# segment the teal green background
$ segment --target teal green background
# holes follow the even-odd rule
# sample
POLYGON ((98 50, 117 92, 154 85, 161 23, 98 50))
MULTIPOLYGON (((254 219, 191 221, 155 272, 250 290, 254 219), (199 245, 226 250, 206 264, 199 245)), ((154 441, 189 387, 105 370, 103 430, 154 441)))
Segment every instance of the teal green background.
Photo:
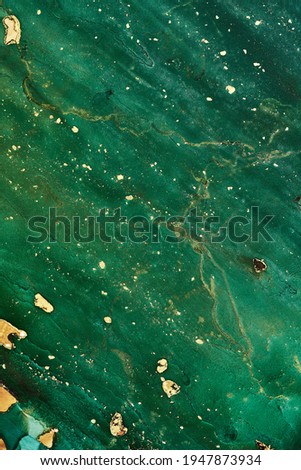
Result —
POLYGON ((38 429, 59 428, 56 449, 254 449, 257 438, 277 449, 300 449, 301 401, 300 206, 293 201, 301 192, 300 183, 301 9, 297 2, 221 1, 94 1, 46 0, 42 2, 1 1, 1 17, 14 13, 22 25, 21 45, 4 46, 1 28, 1 160, 1 317, 29 334, 11 351, 0 349, 0 379, 20 402, 0 417, 0 433, 9 448, 37 448, 38 429), (84 234, 86 216, 96 216, 101 207, 122 208, 124 215, 144 215, 148 217, 182 215, 194 207, 203 215, 219 215, 224 223, 235 215, 249 216, 251 206, 259 206, 262 215, 275 215, 268 229, 274 241, 209 243, 197 244, 187 238, 181 243, 78 243, 63 243, 61 224, 58 228, 58 241, 28 244, 28 220, 35 215, 47 216, 49 207, 56 207, 59 215, 80 215, 84 234), (170 364, 163 376, 181 385, 181 392, 170 400, 164 395, 155 363, 164 356, 170 364), (113 438, 108 425, 114 412, 121 412, 129 432, 124 437, 113 438), (34 307, 34 293, 41 292, 56 308, 51 316, 34 307), (253 257, 264 258, 269 269, 259 276, 251 269, 253 257), (111 316, 112 325, 103 323, 103 316, 111 316), (237 90, 231 95, 225 90, 228 84, 237 90), (106 270, 101 270, 97 263, 105 260, 106 270), (209 287, 214 277, 215 293, 209 287), (132 202, 124 198, 133 194, 132 202))

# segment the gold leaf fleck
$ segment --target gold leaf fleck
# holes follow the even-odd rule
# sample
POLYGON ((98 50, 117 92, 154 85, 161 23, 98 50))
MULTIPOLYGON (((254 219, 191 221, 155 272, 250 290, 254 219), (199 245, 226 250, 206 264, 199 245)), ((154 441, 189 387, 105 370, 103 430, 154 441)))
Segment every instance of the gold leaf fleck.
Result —
POLYGON ((173 381, 171 380, 165 380, 163 377, 162 380, 162 386, 163 390, 169 398, 179 393, 180 391, 180 386, 173 381))
POLYGON ((168 366, 168 361, 164 358, 163 358, 157 361, 157 372, 160 374, 167 370, 168 366))
POLYGON ((2 20, 5 30, 4 44, 7 45, 19 44, 21 36, 21 27, 20 22, 16 16, 15 15, 11 15, 3 18, 2 20))
POLYGON ((14 346, 13 344, 9 338, 10 335, 16 335, 19 339, 23 339, 27 336, 26 332, 18 329, 8 322, 6 320, 0 319, 0 347, 1 345, 7 349, 11 350, 14 346))
POLYGON ((117 412, 113 415, 113 416, 110 422, 110 431, 112 435, 116 437, 120 437, 124 435, 128 432, 128 430, 123 424, 123 419, 121 414, 117 412))
POLYGON ((54 308, 47 299, 45 299, 40 293, 36 293, 38 294, 35 294, 34 301, 35 306, 36 306, 48 313, 52 313, 54 309, 54 308))
POLYGON ((4 385, 0 385, 0 412, 4 412, 8 411, 11 406, 16 403, 17 403, 17 399, 10 393, 4 385))
POLYGON ((44 433, 38 437, 38 441, 42 443, 45 447, 50 448, 48 449, 52 448, 56 434, 58 433, 58 429, 54 428, 53 428, 48 431, 44 433))
POLYGON ((5 444, 4 440, 0 438, 0 450, 6 450, 7 449, 5 444))

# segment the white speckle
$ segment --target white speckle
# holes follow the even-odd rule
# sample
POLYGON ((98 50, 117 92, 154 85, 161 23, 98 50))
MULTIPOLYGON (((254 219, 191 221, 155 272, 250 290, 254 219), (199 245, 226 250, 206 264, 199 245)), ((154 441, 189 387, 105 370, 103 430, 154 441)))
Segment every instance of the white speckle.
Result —
POLYGON ((105 316, 103 319, 106 324, 111 324, 112 322, 112 318, 108 316, 105 316))
POLYGON ((105 269, 106 265, 104 261, 100 261, 99 263, 99 267, 102 269, 105 269))
POLYGON ((224 51, 220 51, 220 55, 223 56, 225 56, 227 53, 225 50, 224 51))
POLYGON ((233 190, 233 186, 228 186, 227 189, 228 191, 233 190))
POLYGON ((124 176, 122 174, 118 174, 120 175, 117 175, 117 180, 120 181, 124 179, 124 176))
POLYGON ((39 15, 43 12, 40 10, 41 9, 37 10, 37 15, 39 15))
POLYGON ((135 198, 131 195, 127 195, 125 198, 126 200, 130 200, 129 201, 134 199, 135 198))
POLYGON ((91 423, 93 424, 96 424, 96 419, 91 419, 91 423))
POLYGON ((262 20, 256 20, 255 23, 256 26, 260 26, 258 25, 262 24, 262 20))
POLYGON ((252 64, 256 67, 260 67, 260 63, 256 62, 255 62, 252 64))
POLYGON ((276 163, 274 163, 273 165, 274 167, 278 167, 280 166, 276 163))
POLYGON ((205 99, 209 102, 212 102, 214 100, 210 97, 208 97, 205 99))
POLYGON ((48 359, 51 360, 55 359, 55 356, 51 355, 50 356, 49 354, 48 359))
POLYGON ((208 40, 203 38, 201 41, 203 43, 207 44, 210 42, 208 40))
POLYGON ((232 85, 227 85, 226 87, 226 91, 227 90, 229 94, 233 94, 236 90, 235 87, 231 86, 232 85))
POLYGON ((247 50, 245 49, 243 49, 244 54, 247 54, 247 50))
POLYGON ((73 126, 71 130, 72 130, 73 133, 78 133, 79 131, 79 129, 75 126, 73 126))
POLYGON ((57 118, 55 122, 56 124, 60 124, 61 122, 61 118, 57 118))
POLYGON ((126 25, 127 30, 128 29, 130 28, 130 24, 128 22, 126 25))

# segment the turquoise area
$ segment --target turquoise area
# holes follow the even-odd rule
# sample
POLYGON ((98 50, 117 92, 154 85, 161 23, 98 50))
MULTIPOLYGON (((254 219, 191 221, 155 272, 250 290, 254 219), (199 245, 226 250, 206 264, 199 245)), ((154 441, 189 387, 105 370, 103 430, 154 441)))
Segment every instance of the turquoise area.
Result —
POLYGON ((7 413, 0 413, 0 434, 8 449, 43 449, 36 437, 53 427, 59 430, 53 449, 256 449, 256 438, 276 449, 301 449, 301 383, 300 220, 301 81, 301 8, 297 2, 274 0, 268 2, 223 0, 218 1, 136 0, 79 1, 63 0, 25 1, 9 0, 0 2, 0 16, 15 15, 21 22, 22 33, 20 45, 4 46, 4 27, 0 28, 1 84, 0 180, 1 184, 1 318, 28 333, 25 339, 14 338, 15 348, 10 351, 0 347, 0 380, 19 400, 7 413), (63 223, 56 223, 56 238, 30 244, 28 222, 34 216, 48 217, 49 207, 55 207, 59 216, 80 217, 82 234, 87 233, 86 217, 97 216, 101 207, 112 211, 120 206, 123 216, 141 215, 150 220, 159 216, 184 216, 194 207, 202 216, 220 216, 221 224, 212 224, 215 233, 234 216, 250 217, 252 207, 260 207, 260 217, 275 216, 267 226, 272 241, 263 238, 238 243, 228 238, 220 243, 213 243, 206 232, 202 244, 186 236, 181 243, 96 241, 65 243, 63 223), (115 412, 121 412, 128 433, 116 438, 110 432, 110 421, 115 412), (161 376, 180 385, 180 393, 168 399, 162 388, 161 376), (34 294, 40 293, 55 307, 51 315, 34 306, 34 294), (264 259, 269 269, 256 275, 251 261, 255 258, 264 259), (167 358, 169 368, 162 375, 156 371, 157 360, 167 358), (106 315, 112 318, 111 325, 104 322, 106 315))

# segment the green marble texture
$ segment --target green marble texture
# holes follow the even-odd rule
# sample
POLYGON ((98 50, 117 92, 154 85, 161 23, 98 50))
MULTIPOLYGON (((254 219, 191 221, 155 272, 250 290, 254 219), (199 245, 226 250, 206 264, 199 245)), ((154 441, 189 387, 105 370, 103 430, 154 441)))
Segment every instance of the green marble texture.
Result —
POLYGON ((19 400, 7 413, 0 413, 0 434, 9 449, 44 448, 36 439, 44 430, 59 429, 53 449, 255 449, 256 438, 277 449, 301 449, 301 348, 300 255, 301 213, 297 198, 300 194, 301 104, 301 8, 297 1, 195 0, 132 0, 82 1, 60 0, 29 1, 6 0, 0 2, 0 16, 16 15, 22 26, 21 44, 4 46, 4 28, 0 28, 1 184, 1 317, 28 334, 10 351, 0 347, 0 380, 19 400), (187 237, 182 243, 82 242, 64 243, 62 224, 57 224, 57 239, 38 243, 28 243, 28 220, 35 215, 48 216, 49 207, 56 207, 58 215, 81 216, 83 234, 86 230, 85 217, 98 215, 99 208, 120 208, 126 216, 185 215, 190 208, 197 208, 200 214, 221 216, 223 223, 235 215, 249 216, 251 206, 259 206, 262 215, 275 215, 268 228, 274 241, 209 243, 197 244, 187 237), (161 375, 181 386, 180 394, 167 398, 155 366, 160 358, 168 359, 169 369, 161 375), (113 413, 121 412, 128 431, 123 437, 111 436, 109 425, 113 413), (39 291, 55 308, 51 315, 34 306, 34 295, 39 291), (269 268, 258 276, 251 267, 253 257, 264 258, 269 268), (229 85, 236 88, 232 95, 225 89, 229 85), (113 319, 109 325, 102 320, 106 315, 113 319), (105 261, 105 269, 100 269, 99 261, 105 261))

